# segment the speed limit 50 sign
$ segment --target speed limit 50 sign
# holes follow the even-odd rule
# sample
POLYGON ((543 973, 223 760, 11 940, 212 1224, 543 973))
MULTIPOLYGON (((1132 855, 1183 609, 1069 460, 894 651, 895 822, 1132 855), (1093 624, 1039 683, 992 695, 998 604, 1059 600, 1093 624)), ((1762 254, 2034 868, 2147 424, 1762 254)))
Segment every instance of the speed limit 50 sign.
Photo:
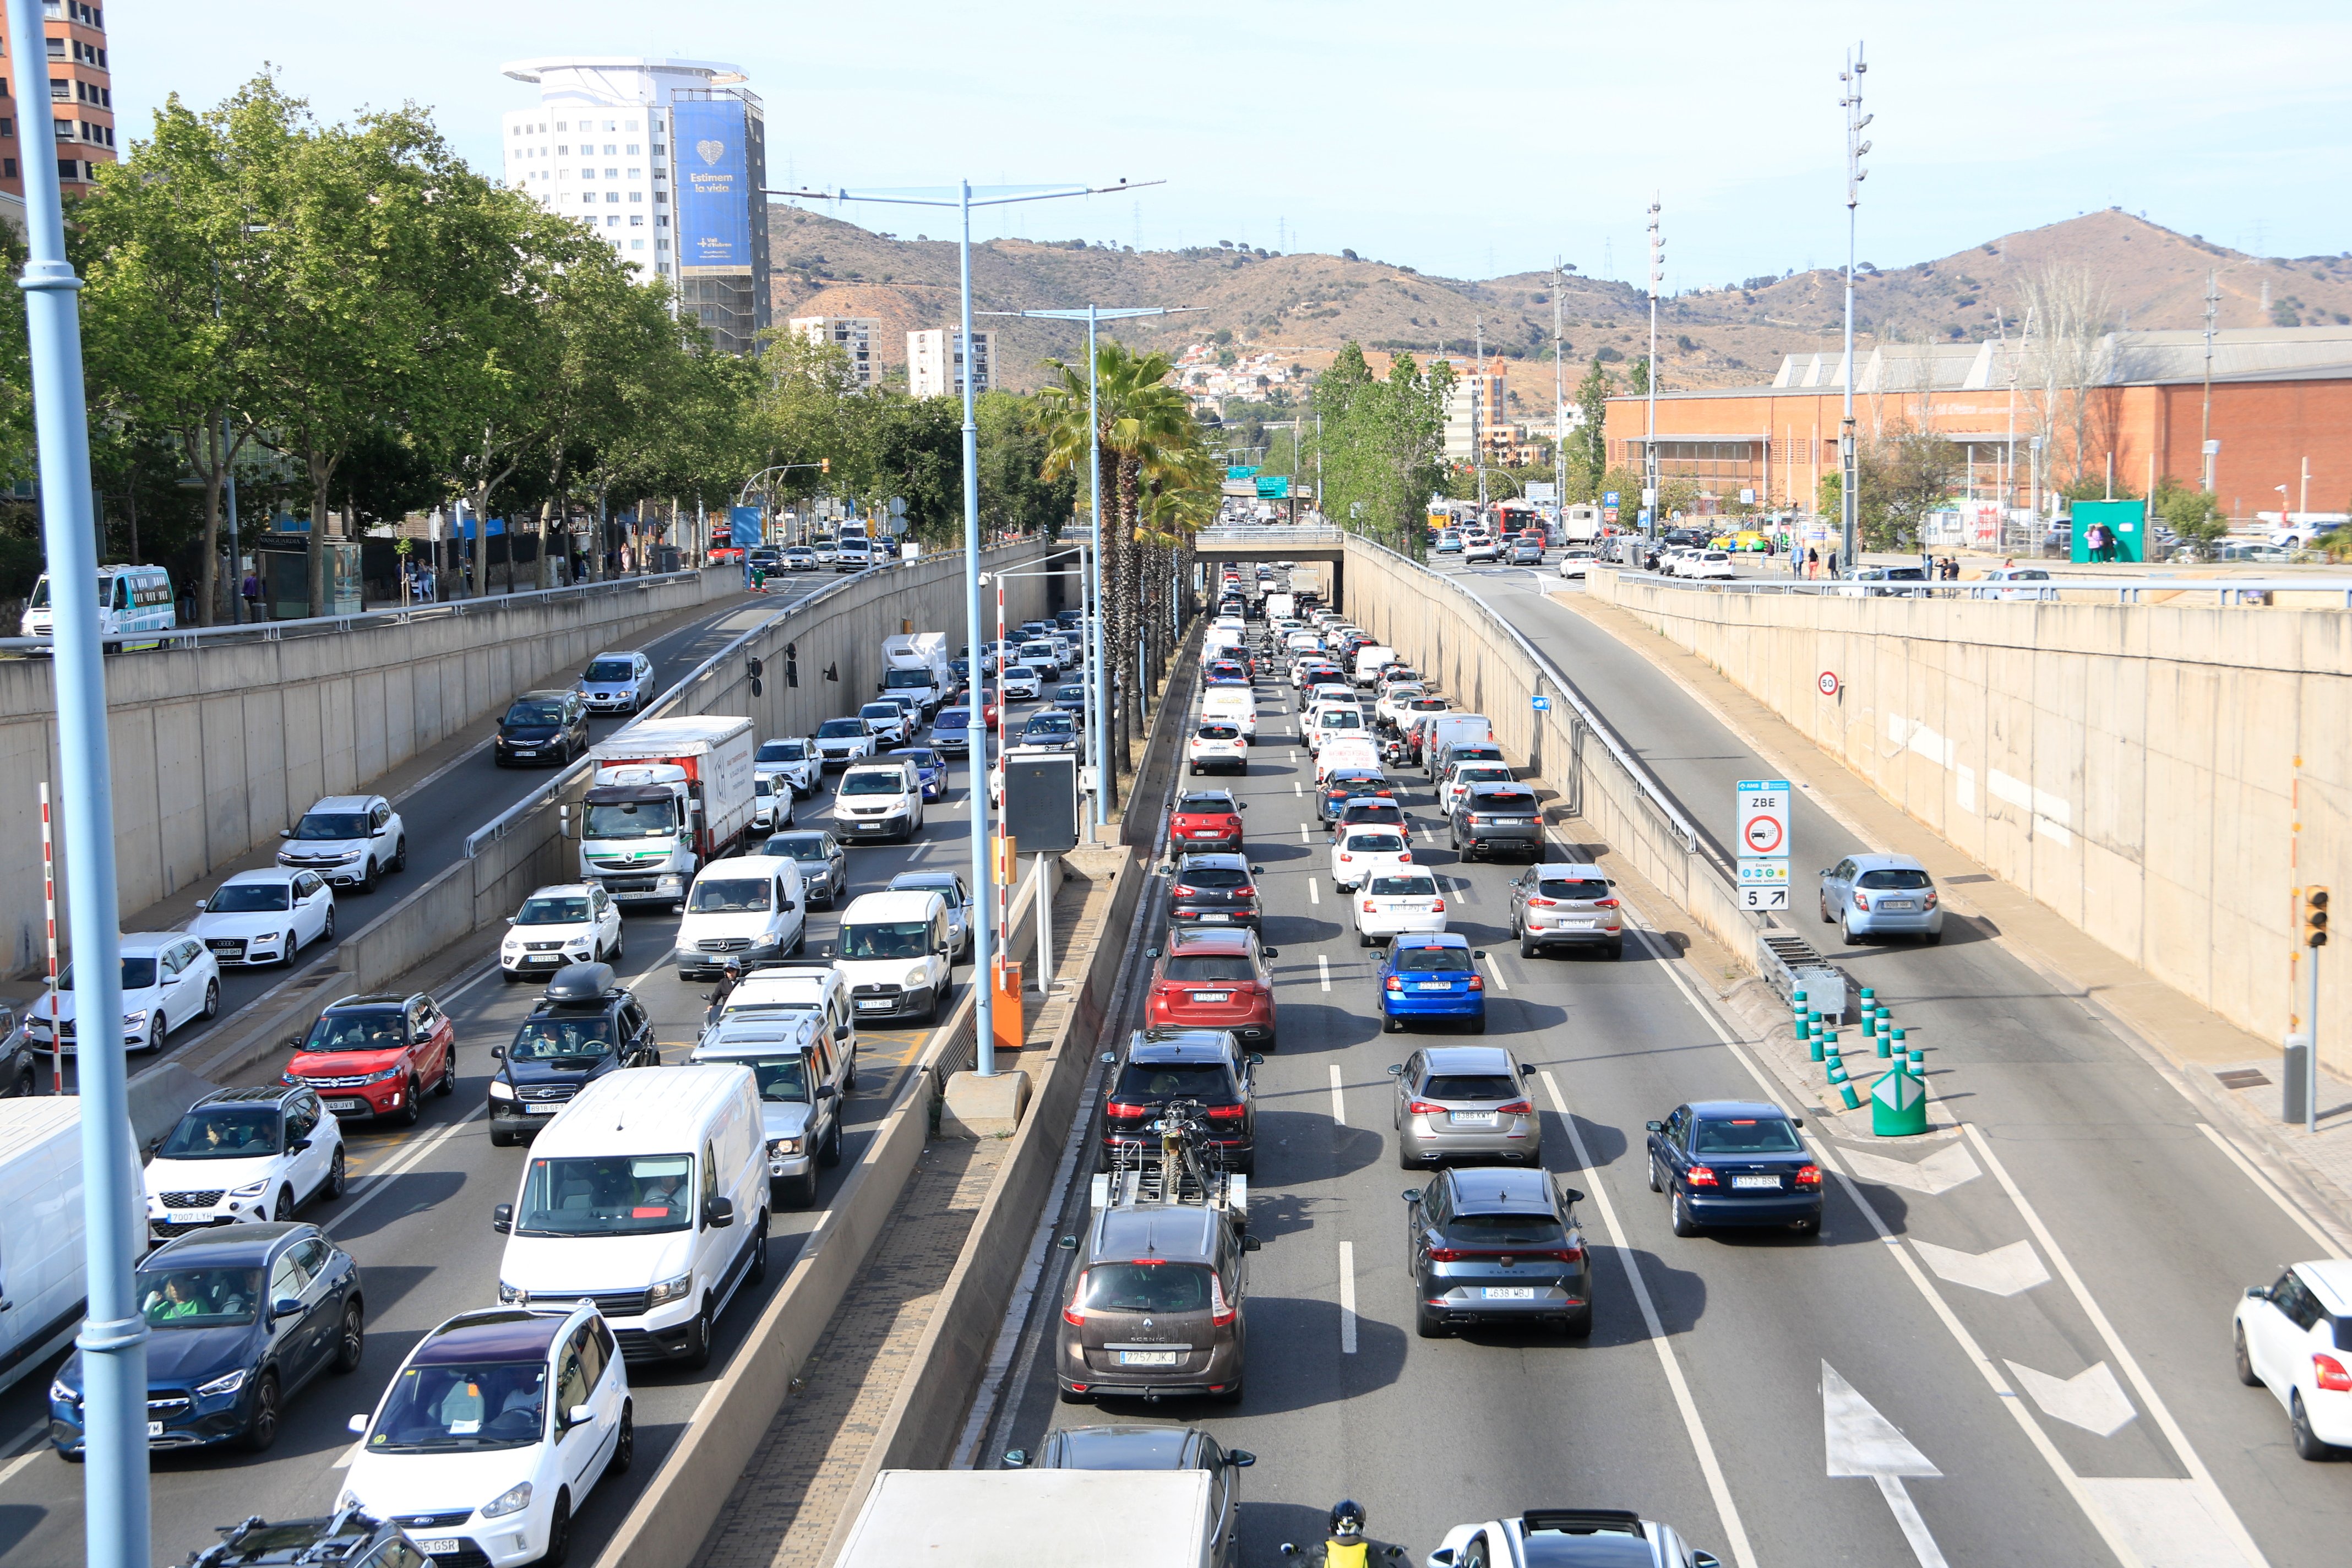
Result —
POLYGON ((1786 780, 1749 780, 1737 784, 1736 828, 1739 857, 1784 858, 1790 855, 1790 786, 1786 780))

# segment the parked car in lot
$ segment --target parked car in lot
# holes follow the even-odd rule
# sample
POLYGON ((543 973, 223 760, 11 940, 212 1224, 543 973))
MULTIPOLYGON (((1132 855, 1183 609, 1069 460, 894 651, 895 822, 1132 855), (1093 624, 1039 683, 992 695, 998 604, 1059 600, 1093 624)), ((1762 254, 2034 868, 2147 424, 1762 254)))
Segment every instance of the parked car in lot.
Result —
POLYGON ((1485 979, 1475 969, 1475 961, 1486 955, 1457 932, 1399 936, 1391 940, 1375 980, 1384 1030, 1401 1031, 1408 1022, 1429 1020, 1466 1024, 1473 1033, 1484 1032, 1486 1015, 1485 979))
MULTIPOLYGON (((156 1051, 165 1044, 171 1032, 193 1019, 210 1019, 219 1012, 219 964, 199 939, 184 932, 126 933, 119 939, 122 1040, 127 1050, 156 1051)), ((81 1025, 77 1014, 75 989, 76 965, 69 961, 60 973, 57 991, 33 1003, 27 1016, 27 1033, 45 1049, 74 1055, 81 1025)))
POLYGON ((1820 874, 1820 915, 1824 923, 1837 924, 1846 943, 1893 935, 1916 936, 1930 945, 1940 942, 1945 916, 1930 874, 1916 858, 1892 854, 1861 854, 1844 858, 1820 874))
POLYGON ((1055 1357, 1059 1396, 1066 1403, 1086 1403, 1104 1396, 1158 1398, 1204 1395, 1231 1403, 1242 1397, 1245 1355, 1244 1254, 1255 1247, 1255 1237, 1243 1238, 1218 1208, 1192 1205, 1112 1205, 1093 1213, 1082 1237, 1070 1238, 1078 1261, 1063 1303, 1055 1357))
POLYGON ((1146 995, 1146 1024, 1154 1026, 1177 1026, 1226 1030, 1244 1042, 1271 1051, 1278 1048, 1276 1008, 1268 961, 1279 956, 1279 949, 1261 946, 1258 932, 1244 928, 1196 928, 1170 931, 1166 948, 1147 950, 1154 963, 1146 995))
POLYGON ((1707 1226, 1788 1226, 1806 1235, 1819 1232, 1822 1209, 1822 1173, 1799 1134, 1802 1123, 1769 1103, 1725 1100, 1692 1102, 1676 1108, 1664 1121, 1646 1122, 1650 1188, 1669 1194, 1674 1234, 1690 1237, 1707 1226))
MULTIPOLYGON (((1408 1265, 1415 1283, 1415 1331, 1423 1338, 1442 1337, 1456 1329, 1479 1324, 1539 1324, 1578 1340, 1589 1336, 1593 1323, 1590 1258, 1571 1207, 1584 1194, 1538 1170, 1442 1170, 1423 1187, 1405 1192, 1408 1265)), ((1631 1564, 1642 1560, 1620 1556, 1615 1561, 1631 1564)), ((1574 1558, 1549 1559, 1566 1565, 1574 1558)))
POLYGON ((329 1005, 304 1037, 284 1042, 294 1052, 281 1080, 318 1090, 328 1110, 341 1121, 364 1117, 389 1118, 406 1127, 418 1121, 425 1085, 442 1097, 453 1092, 457 1079, 454 1026, 429 994, 392 993, 349 995, 329 1005))
POLYGON ((287 841, 275 857, 281 868, 314 870, 333 887, 355 887, 360 892, 372 892, 382 876, 405 869, 404 822, 383 795, 321 796, 302 815, 294 827, 280 830, 279 837, 287 841))
POLYGON ((1245 835, 1240 812, 1246 809, 1246 803, 1237 802, 1229 790, 1185 790, 1179 795, 1171 816, 1169 837, 1171 849, 1221 849, 1241 854, 1245 835))
POLYGON ((1354 924, 1360 946, 1376 946, 1400 934, 1433 934, 1446 930, 1447 906, 1431 870, 1416 867, 1369 876, 1352 897, 1354 924))
POLYGON ((509 931, 500 946, 499 962, 502 975, 510 982, 551 973, 568 964, 605 962, 624 956, 625 945, 621 908, 600 884, 559 884, 534 889, 515 916, 509 918, 509 931))
POLYGON ((1511 930, 1524 957, 1533 957, 1551 946, 1598 946, 1612 960, 1622 958, 1623 944, 1622 911, 1612 883, 1598 865, 1552 863, 1532 865, 1511 884, 1511 930))
POLYGON ((352 1416, 349 1428, 358 1436, 338 1503, 404 1522, 417 1547, 436 1562, 484 1563, 498 1568, 567 1558, 572 1520, 604 1478, 626 1472, 634 1461, 633 1403, 614 1334, 591 1301, 574 1301, 551 1311, 490 1310, 462 1313, 436 1326, 409 1352, 373 1414, 352 1416))
POLYGON ((511 702, 494 734, 494 763, 502 767, 522 763, 561 767, 589 750, 588 704, 581 692, 550 689, 525 692, 511 702))
POLYGON ((1261 924, 1262 904, 1255 880, 1264 868, 1252 866, 1239 854, 1192 851, 1181 854, 1164 869, 1171 879, 1169 917, 1172 927, 1236 925, 1256 930, 1261 924))
POLYGON ((1392 1124, 1399 1135, 1398 1163, 1409 1169, 1451 1162, 1540 1164, 1541 1121, 1522 1081, 1532 1073, 1507 1049, 1496 1047, 1451 1047, 1423 1049, 1388 1069, 1394 1081, 1392 1124))
POLYGON ((1508 852, 1539 858, 1545 850, 1539 805, 1533 789, 1518 782, 1472 783, 1456 795, 1448 824, 1451 845, 1466 861, 1508 852))
MULTIPOLYGON (((268 1451, 279 1436, 286 1403, 320 1373, 356 1371, 364 1349, 365 1306, 360 1269, 354 1259, 311 1224, 264 1223, 175 1237, 140 1261, 131 1284, 146 1328, 147 1445, 152 1453, 236 1443, 251 1452, 268 1451)), ((84 1458, 84 1359, 78 1349, 57 1373, 48 1391, 50 1442, 69 1461, 84 1458)))
POLYGON ((2236 1372, 2245 1385, 2268 1388, 2286 1412, 2295 1453, 2313 1462, 2336 1458, 2352 1447, 2352 1264, 2336 1258, 2294 1264, 2269 1286, 2250 1287, 2231 1315, 2236 1372))
POLYGON ((340 1123, 308 1087, 283 1084, 215 1089, 191 1105, 156 1147, 143 1176, 149 1229, 157 1241, 226 1226, 290 1219, 298 1206, 315 1198, 339 1196, 345 1185, 346 1159, 340 1123))
POLYGON ((333 940, 336 921, 334 895, 323 878, 314 871, 279 868, 236 872, 197 906, 198 913, 185 927, 188 935, 200 939, 217 964, 289 964, 304 946, 333 940))
POLYGON ((503 1147, 527 1140, 588 1085, 614 1071, 661 1065, 658 1042, 642 1003, 618 982, 610 964, 582 962, 557 973, 508 1045, 490 1049, 497 1065, 486 1091, 491 1143, 503 1147))
POLYGON ((637 651, 602 652, 593 657, 579 679, 578 689, 586 708, 593 712, 637 713, 656 695, 654 666, 648 656, 637 651))
POLYGON ((1236 1066, 1224 1034, 1200 1030, 1168 1039, 1139 1032, 1112 1061, 1114 1071, 1106 1103, 1101 1154, 1106 1169, 1123 1146, 1130 1163, 1156 1160, 1160 1139, 1151 1127, 1175 1100, 1192 1100, 1201 1108, 1209 1157, 1217 1168, 1246 1174, 1254 1172, 1255 1150, 1252 1073, 1263 1058, 1253 1052, 1236 1066))

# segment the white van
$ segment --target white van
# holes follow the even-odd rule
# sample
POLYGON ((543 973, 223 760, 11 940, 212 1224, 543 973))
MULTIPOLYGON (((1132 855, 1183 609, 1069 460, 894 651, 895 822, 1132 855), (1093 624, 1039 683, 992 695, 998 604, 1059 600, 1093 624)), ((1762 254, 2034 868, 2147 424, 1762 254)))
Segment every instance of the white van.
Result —
POLYGON ((1400 657, 1393 647, 1371 644, 1358 650, 1350 674, 1352 684, 1361 687, 1371 687, 1383 667, 1397 660, 1400 657))
POLYGON ((1255 695, 1249 689, 1235 686, 1212 687, 1202 694, 1200 714, 1201 720, 1228 722, 1236 725, 1245 740, 1254 742, 1256 733, 1258 714, 1255 695))
POLYGON ((1381 767, 1377 745, 1368 734, 1345 735, 1325 742, 1315 752, 1316 779, 1318 787, 1329 773, 1345 769, 1364 769, 1380 771, 1381 767))
POLYGON ((716 977, 730 958, 747 964, 772 961, 799 952, 805 939, 804 886, 798 863, 788 857, 746 856, 716 860, 703 867, 686 897, 675 940, 673 957, 681 979, 716 977))
MULTIPOLYGON (((176 600, 168 574, 159 565, 105 565, 98 568, 98 597, 100 637, 110 637, 131 632, 171 630, 176 626, 176 600)), ((37 581, 19 624, 22 637, 47 637, 53 635, 53 608, 50 598, 50 577, 44 572, 37 581)))
POLYGON ((1485 715, 1447 712, 1435 715, 1422 730, 1422 760, 1425 770, 1433 781, 1441 775, 1443 752, 1449 746, 1466 743, 1491 743, 1494 734, 1491 721, 1485 715))
POLYGON ((715 1320, 741 1283, 764 1278, 769 1205, 762 1113, 753 1072, 740 1066, 653 1067, 608 1076, 587 1084, 536 1136, 514 1204, 496 1205, 492 1227, 509 1237, 499 1268, 498 1299, 502 1305, 565 1307, 583 1297, 593 1299, 629 1360, 677 1359, 697 1369, 709 1363, 715 1320))
MULTIPOLYGON (((0 1188, 8 1197, 0 1206, 0 1299, 8 1304, 0 1314, 0 1389, 5 1389, 69 1342, 84 1316, 86 1294, 83 1170, 78 1097, 0 1099, 0 1188)), ((127 1234, 144 1236, 143 1185, 134 1169, 126 1173, 127 1234)))
POLYGON ((951 944, 945 900, 935 890, 905 890, 866 894, 854 900, 841 916, 835 963, 849 984, 855 1014, 861 1019, 905 1016, 935 1025, 943 1016, 951 988, 951 944))

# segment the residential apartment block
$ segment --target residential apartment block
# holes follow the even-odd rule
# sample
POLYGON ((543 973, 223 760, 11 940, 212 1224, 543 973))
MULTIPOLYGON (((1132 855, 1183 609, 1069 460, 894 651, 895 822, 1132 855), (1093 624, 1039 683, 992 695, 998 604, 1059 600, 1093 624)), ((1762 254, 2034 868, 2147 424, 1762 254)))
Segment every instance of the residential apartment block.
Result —
POLYGON ((856 386, 867 391, 879 384, 883 370, 877 341, 883 322, 877 318, 810 316, 789 319, 789 328, 795 335, 813 342, 837 344, 845 352, 856 386))
MULTIPOLYGON (((916 397, 962 395, 965 367, 962 333, 942 329, 908 332, 909 393, 916 397), (952 344, 953 366, 947 361, 952 344)), ((972 389, 975 395, 993 388, 994 332, 973 333, 971 362, 972 389)))
MULTIPOLYGON (((48 61, 50 128, 62 185, 68 195, 86 193, 96 177, 96 166, 118 161, 104 6, 78 0, 45 0, 45 42, 48 61)), ((24 117, 16 100, 12 71, 0 73, 0 191, 21 200, 25 189, 21 164, 24 117)), ((6 15, 0 12, 0 37, 12 56, 17 44, 6 35, 6 15)), ((31 123, 38 132, 37 109, 31 123)))

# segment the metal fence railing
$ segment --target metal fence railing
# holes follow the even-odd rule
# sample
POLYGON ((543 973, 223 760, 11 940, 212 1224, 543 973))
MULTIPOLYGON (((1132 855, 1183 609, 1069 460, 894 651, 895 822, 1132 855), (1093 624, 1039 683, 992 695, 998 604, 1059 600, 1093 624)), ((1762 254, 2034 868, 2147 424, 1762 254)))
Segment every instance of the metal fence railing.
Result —
POLYGON ((1787 578, 1691 579, 1620 567, 1619 575, 1645 585, 1682 591, 1754 595, 1782 594, 1839 598, 1931 598, 2001 602, 2146 603, 2149 595, 2212 595, 2216 604, 2263 605, 2281 593, 2340 595, 2343 607, 2352 611, 2352 575, 2216 578, 2152 576, 2126 578, 2088 574, 2009 581, 1886 581, 1847 578, 1811 580, 1787 578))

